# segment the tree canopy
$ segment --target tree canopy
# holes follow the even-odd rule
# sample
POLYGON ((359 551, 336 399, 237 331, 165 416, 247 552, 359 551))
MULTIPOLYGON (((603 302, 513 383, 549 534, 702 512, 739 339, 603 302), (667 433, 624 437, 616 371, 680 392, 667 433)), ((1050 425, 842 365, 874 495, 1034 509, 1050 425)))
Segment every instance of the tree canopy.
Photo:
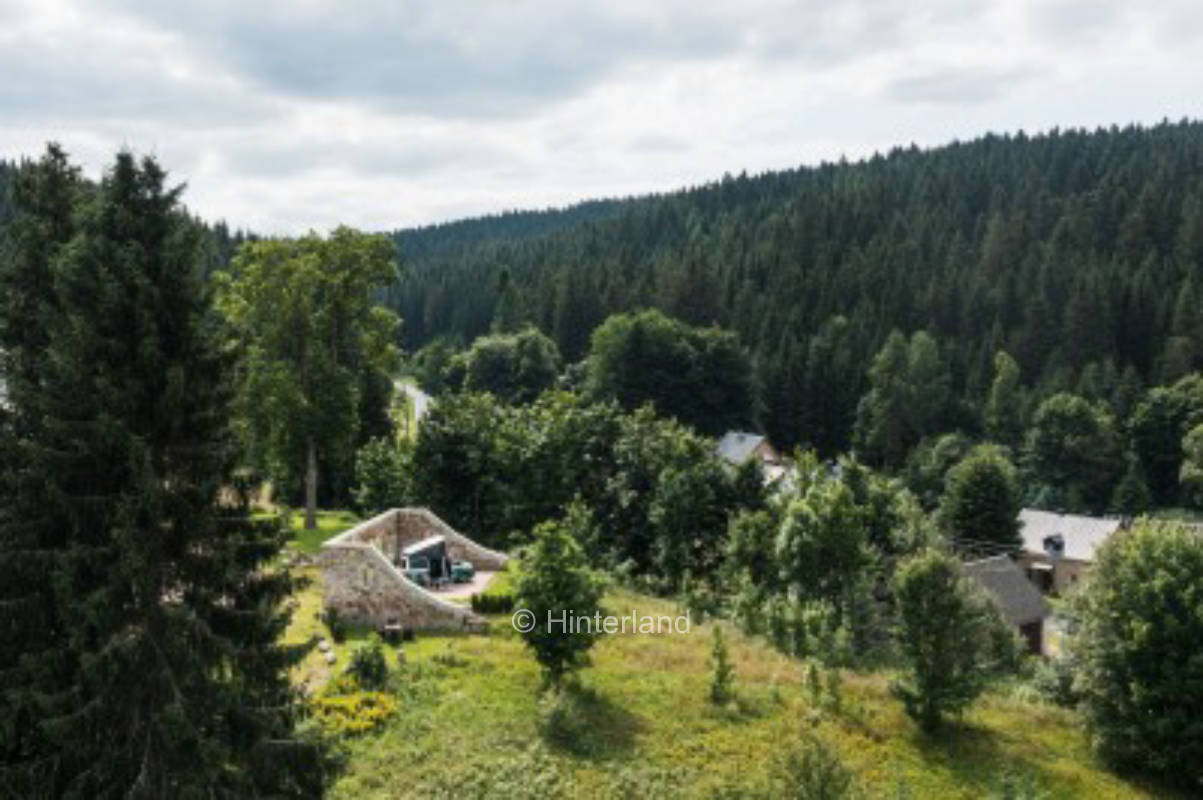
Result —
POLYGON ((242 246, 228 271, 218 277, 218 303, 246 352, 239 406, 250 460, 265 471, 287 494, 303 484, 307 527, 314 527, 320 467, 349 479, 365 416, 361 407, 365 383, 370 387, 381 373, 386 380, 397 363, 398 318, 373 302, 372 291, 396 279, 394 246, 387 237, 364 234, 341 226, 325 238, 313 234, 297 239, 260 240, 242 246))

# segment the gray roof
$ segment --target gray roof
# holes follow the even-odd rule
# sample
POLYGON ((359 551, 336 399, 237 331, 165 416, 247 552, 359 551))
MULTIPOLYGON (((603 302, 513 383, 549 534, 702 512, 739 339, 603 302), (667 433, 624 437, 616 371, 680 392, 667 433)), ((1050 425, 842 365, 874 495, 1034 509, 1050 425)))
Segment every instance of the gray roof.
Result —
POLYGON ((1009 623, 1016 626, 1042 619, 1051 613, 1047 602, 1040 592, 1006 554, 963 564, 962 569, 966 576, 976 581, 989 595, 1009 623))
POLYGON ((1020 534, 1024 541, 1024 549, 1030 553, 1046 554, 1045 540, 1059 535, 1064 543, 1062 556, 1067 559, 1088 562, 1094 561, 1094 550, 1124 525, 1120 518, 1102 518, 1050 512, 1032 509, 1022 509, 1019 518, 1021 525, 1020 534))
POLYGON ((730 463, 737 465, 742 464, 750 458, 755 450, 764 440, 764 436, 754 433, 729 431, 723 435, 718 444, 718 454, 730 463))
POLYGON ((441 535, 434 535, 421 540, 406 547, 402 551, 404 555, 408 556, 420 553, 430 548, 445 543, 445 537, 441 535))

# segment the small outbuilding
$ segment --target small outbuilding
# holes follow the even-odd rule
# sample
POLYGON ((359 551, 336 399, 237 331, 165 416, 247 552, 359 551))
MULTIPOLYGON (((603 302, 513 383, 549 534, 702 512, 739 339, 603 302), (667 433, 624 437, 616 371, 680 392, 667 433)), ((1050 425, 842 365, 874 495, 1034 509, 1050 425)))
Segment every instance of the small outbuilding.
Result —
POLYGON ((1045 621, 1051 610, 1045 598, 1008 555, 999 556, 968 562, 962 566, 964 574, 983 588, 1008 623, 1016 628, 1027 644, 1029 651, 1036 654, 1044 654, 1045 621))

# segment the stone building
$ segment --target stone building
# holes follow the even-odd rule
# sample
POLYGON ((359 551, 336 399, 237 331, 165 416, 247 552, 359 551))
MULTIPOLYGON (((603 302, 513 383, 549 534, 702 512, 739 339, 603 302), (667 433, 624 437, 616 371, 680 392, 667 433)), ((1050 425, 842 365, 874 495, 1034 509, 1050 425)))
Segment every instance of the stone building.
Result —
POLYGON ((443 537, 448 558, 454 561, 468 561, 479 571, 501 570, 509 560, 506 554, 483 547, 452 528, 426 508, 403 508, 386 511, 324 542, 319 560, 324 583, 324 607, 345 621, 377 628, 392 625, 415 631, 479 629, 485 622, 468 607, 450 602, 409 580, 398 567, 406 548, 413 544, 436 537, 443 537))
POLYGON ((1007 623, 1014 627, 1023 639, 1029 651, 1035 654, 1045 654, 1045 620, 1050 616, 1051 610, 1043 595, 1027 578, 1008 555, 1001 555, 962 564, 964 574, 979 585, 992 600, 1007 623))
POLYGON ((1049 594, 1062 594, 1074 586, 1085 574, 1095 559, 1095 550, 1116 533, 1127 527, 1127 521, 1118 517, 1094 517, 1071 514, 1064 514, 1025 508, 1020 513, 1020 534, 1023 539, 1023 551, 1019 558, 1019 566, 1042 591, 1049 594))

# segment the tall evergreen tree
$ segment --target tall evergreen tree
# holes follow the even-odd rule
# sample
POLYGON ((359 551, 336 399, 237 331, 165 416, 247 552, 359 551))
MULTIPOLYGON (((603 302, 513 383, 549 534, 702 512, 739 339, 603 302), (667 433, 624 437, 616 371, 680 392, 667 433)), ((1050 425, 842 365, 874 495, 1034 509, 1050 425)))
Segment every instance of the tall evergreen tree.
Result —
POLYGON ((288 573, 262 569, 281 546, 283 533, 273 526, 255 525, 219 505, 219 491, 233 467, 234 443, 229 424, 230 364, 221 352, 199 284, 198 230, 178 206, 178 191, 164 188, 165 175, 155 163, 122 152, 93 197, 79 209, 73 238, 49 259, 54 306, 36 315, 46 334, 45 354, 34 365, 35 378, 10 399, 17 414, 38 413, 42 424, 7 451, 18 486, 38 484, 45 506, 2 518, 5 578, 36 575, 46 580, 45 604, 37 618, 19 624, 44 624, 50 635, 5 668, 2 731, 26 730, 16 743, 5 733, 4 783, 19 794, 79 797, 136 797, 314 795, 321 790, 320 750, 295 740, 293 694, 286 671, 300 653, 277 643, 288 617, 280 605, 294 585, 288 573))
POLYGON ((41 714, 33 687, 41 673, 52 671, 62 655, 61 628, 55 616, 51 562, 39 554, 65 547, 63 509, 52 501, 49 484, 29 464, 30 443, 44 438, 45 419, 39 404, 40 381, 46 365, 49 323, 58 308, 51 266, 75 230, 74 208, 83 186, 78 172, 58 145, 52 143, 38 163, 23 163, 13 174, 13 220, 0 250, 0 379, 4 396, 0 398, 0 786, 29 787, 50 767, 54 746, 36 722, 41 714))

